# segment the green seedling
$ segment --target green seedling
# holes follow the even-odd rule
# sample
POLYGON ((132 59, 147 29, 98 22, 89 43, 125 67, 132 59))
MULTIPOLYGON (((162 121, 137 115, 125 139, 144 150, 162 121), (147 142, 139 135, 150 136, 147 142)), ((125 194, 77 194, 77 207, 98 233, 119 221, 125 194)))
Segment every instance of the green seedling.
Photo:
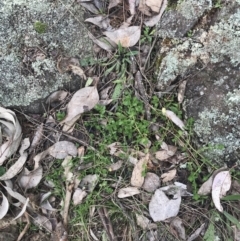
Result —
POLYGON ((42 22, 38 21, 34 23, 34 27, 35 31, 39 33, 40 34, 42 34, 46 32, 47 30, 47 26, 48 28, 47 24, 46 24, 42 22))

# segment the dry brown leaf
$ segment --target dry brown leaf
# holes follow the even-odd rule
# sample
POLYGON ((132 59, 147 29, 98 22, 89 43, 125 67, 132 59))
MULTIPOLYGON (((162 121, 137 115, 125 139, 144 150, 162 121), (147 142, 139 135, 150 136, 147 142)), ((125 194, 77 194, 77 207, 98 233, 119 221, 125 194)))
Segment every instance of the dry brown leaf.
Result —
POLYGON ((151 223, 149 219, 146 217, 142 215, 140 215, 136 213, 136 217, 137 225, 141 227, 144 231, 145 230, 157 229, 157 224, 153 223, 151 223))
POLYGON ((109 171, 111 172, 119 170, 122 166, 123 165, 123 161, 121 160, 120 160, 115 163, 111 164, 108 168, 109 171))
POLYGON ((135 166, 132 173, 131 180, 131 185, 136 187, 140 187, 142 186, 144 182, 144 178, 143 174, 146 168, 146 166, 149 160, 149 154, 146 155, 146 156, 139 160, 139 161, 135 166))
POLYGON ((176 176, 176 169, 174 169, 167 172, 168 173, 163 173, 161 176, 163 183, 170 181, 176 176))
POLYGON ((144 14, 148 16, 151 16, 150 8, 146 5, 146 0, 140 0, 138 10, 142 12, 144 14))
POLYGON ((140 193, 139 189, 136 187, 126 187, 128 188, 123 188, 119 189, 118 194, 118 198, 123 198, 130 197, 132 196, 140 193))
POLYGON ((225 196, 227 191, 230 189, 231 185, 231 176, 229 171, 224 171, 219 173, 215 176, 215 177, 213 181, 212 188, 212 197, 215 207, 221 212, 223 212, 223 208, 220 203, 220 199, 224 196, 225 196))
POLYGON ((119 43, 124 47, 131 47, 133 46, 139 41, 141 33, 141 28, 138 26, 133 26, 121 29, 120 29, 113 31, 105 31, 104 34, 114 42, 117 44, 119 44, 119 43))
POLYGON ((87 192, 86 191, 81 189, 82 188, 77 188, 74 192, 72 199, 73 199, 73 203, 74 205, 78 205, 81 204, 84 198, 85 197, 87 196, 87 192))
POLYGON ((186 240, 188 241, 192 241, 196 239, 198 236, 199 238, 199 236, 203 230, 205 226, 205 223, 204 223, 196 230, 195 231, 192 235, 191 233, 191 236, 186 240))
POLYGON ((157 151, 155 154, 155 156, 158 160, 163 161, 169 158, 170 157, 171 157, 168 153, 168 151, 166 150, 160 150, 162 151, 157 151))
POLYGON ((29 149, 29 153, 31 153, 34 148, 38 145, 41 140, 43 136, 43 123, 39 124, 41 125, 38 125, 36 132, 35 131, 34 135, 31 145, 29 149))
POLYGON ((68 104, 67 109, 67 113, 66 118, 60 123, 69 126, 68 123, 72 121, 72 119, 73 119, 77 117, 81 114, 90 110, 98 103, 99 99, 99 97, 98 92, 96 87, 86 87, 79 90, 74 94, 72 98, 68 104))
POLYGON ((59 90, 60 91, 56 91, 51 94, 47 99, 46 102, 47 104, 56 105, 61 103, 66 97, 68 93, 67 91, 59 90))
POLYGON ((185 126, 182 120, 173 112, 169 110, 166 110, 164 107, 162 110, 163 115, 164 115, 169 118, 169 119, 181 129, 184 130, 185 126))
POLYGON ((42 178, 43 174, 43 170, 41 166, 38 167, 38 168, 32 171, 30 171, 26 168, 25 167, 21 174, 19 180, 19 184, 22 188, 26 190, 37 186, 40 182, 42 178))
POLYGON ((136 0, 128 0, 129 6, 129 10, 132 16, 133 15, 136 13, 136 0))

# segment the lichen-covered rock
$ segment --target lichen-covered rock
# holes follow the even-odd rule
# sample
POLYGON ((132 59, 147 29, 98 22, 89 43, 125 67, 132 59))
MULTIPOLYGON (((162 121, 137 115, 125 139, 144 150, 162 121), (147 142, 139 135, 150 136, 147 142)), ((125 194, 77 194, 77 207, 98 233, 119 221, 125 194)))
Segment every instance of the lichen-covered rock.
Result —
POLYGON ((204 154, 210 159, 221 166, 225 162, 238 160, 240 156, 240 151, 239 147, 240 141, 240 59, 239 51, 240 41, 240 1, 234 0, 223 3, 221 8, 210 12, 205 15, 199 25, 193 29, 193 37, 188 37, 176 38, 172 40, 172 47, 162 45, 160 52, 160 66, 157 70, 158 84, 158 90, 164 90, 173 83, 184 78, 188 81, 186 91, 186 95, 184 105, 186 112, 186 118, 193 117, 195 121, 194 130, 198 137, 197 145, 202 146, 212 146, 212 148, 207 149, 204 154), (209 19, 212 21, 203 21, 209 19))
POLYGON ((160 37, 164 38, 166 37, 171 38, 182 37, 186 35, 193 27, 197 22, 199 18, 203 15, 205 11, 211 9, 212 5, 212 0, 185 0, 183 1, 178 1, 178 4, 175 6, 170 6, 169 10, 165 12, 158 25, 158 33, 160 37))
POLYGON ((55 1, 43 0, 39 1, 21 0, 2 0, 0 3, 0 104, 6 107, 27 107, 26 111, 38 112, 42 105, 41 101, 52 92, 60 88, 65 88, 72 90, 80 88, 81 84, 81 79, 68 73, 60 74, 56 66, 58 58, 61 56, 77 57, 80 61, 80 58, 91 54, 91 42, 88 38, 87 31, 82 24, 83 20, 83 13, 80 8, 80 5, 69 0, 55 1))

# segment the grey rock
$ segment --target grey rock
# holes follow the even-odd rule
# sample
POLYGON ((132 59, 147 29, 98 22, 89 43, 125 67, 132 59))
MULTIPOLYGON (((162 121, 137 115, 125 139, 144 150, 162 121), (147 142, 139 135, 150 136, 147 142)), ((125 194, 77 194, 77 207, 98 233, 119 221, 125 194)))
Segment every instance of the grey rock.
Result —
POLYGON ((184 1, 178 1, 178 2, 177 6, 173 7, 171 7, 165 12, 158 25, 158 35, 163 38, 167 37, 170 38, 175 38, 184 37, 193 27, 197 22, 200 17, 208 10, 211 9, 212 5, 212 0, 186 0, 184 1))
POLYGON ((158 187, 159 189, 160 184, 160 180, 159 176, 153 173, 149 172, 147 172, 145 178, 144 177, 144 182, 142 186, 143 189, 148 192, 154 192, 158 187))
POLYGON ((205 25, 193 30, 193 35, 191 38, 187 37, 175 38, 173 41, 173 47, 167 47, 163 46, 159 55, 161 60, 160 67, 156 69, 158 81, 158 89, 162 91, 178 80, 185 79, 188 81, 186 91, 184 105, 186 114, 185 118, 193 117, 195 121, 194 127, 194 131, 197 137, 196 144, 200 147, 212 146, 203 153, 212 163, 220 166, 229 161, 234 161, 239 160, 240 154, 239 146, 240 142, 240 120, 239 116, 240 108, 240 57, 239 53, 240 39, 240 0, 225 1, 222 7, 210 15, 211 20, 205 25))
POLYGON ((69 73, 59 73, 57 66, 57 62, 60 56, 75 57, 79 59, 91 55, 91 42, 88 37, 87 31, 83 24, 83 12, 78 4, 69 0, 57 1, 41 0, 43 1, 16 0, 2 0, 0 3, 0 105, 7 107, 22 107, 24 111, 39 112, 42 108, 42 104, 47 96, 56 90, 64 88, 71 91, 79 89, 82 82, 81 78, 69 73), (47 27, 42 33, 39 33, 34 25, 39 21, 47 27), (44 58, 38 57, 42 55, 44 58))

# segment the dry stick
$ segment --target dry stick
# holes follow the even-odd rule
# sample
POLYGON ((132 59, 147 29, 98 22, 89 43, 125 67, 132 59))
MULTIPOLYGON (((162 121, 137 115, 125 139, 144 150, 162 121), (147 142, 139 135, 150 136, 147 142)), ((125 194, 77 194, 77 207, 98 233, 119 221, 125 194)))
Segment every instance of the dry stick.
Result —
POLYGON ((103 207, 103 211, 105 216, 107 220, 107 224, 109 228, 109 232, 113 240, 116 240, 113 230, 112 224, 107 211, 106 207, 103 207))
POLYGON ((29 228, 31 223, 30 222, 29 216, 27 212, 24 213, 24 214, 27 220, 27 224, 25 226, 23 230, 19 235, 17 239, 17 241, 20 241, 26 233, 27 232, 29 228))
POLYGON ((70 184, 69 186, 67 181, 66 184, 66 194, 64 204, 63 217, 63 221, 65 229, 67 230, 68 218, 68 213, 71 199, 72 191, 74 184, 70 184))
POLYGON ((105 230, 106 230, 107 235, 110 241, 114 241, 113 237, 111 235, 110 231, 109 231, 105 215, 104 214, 104 210, 103 212, 102 208, 98 208, 97 210, 103 225, 105 230))

